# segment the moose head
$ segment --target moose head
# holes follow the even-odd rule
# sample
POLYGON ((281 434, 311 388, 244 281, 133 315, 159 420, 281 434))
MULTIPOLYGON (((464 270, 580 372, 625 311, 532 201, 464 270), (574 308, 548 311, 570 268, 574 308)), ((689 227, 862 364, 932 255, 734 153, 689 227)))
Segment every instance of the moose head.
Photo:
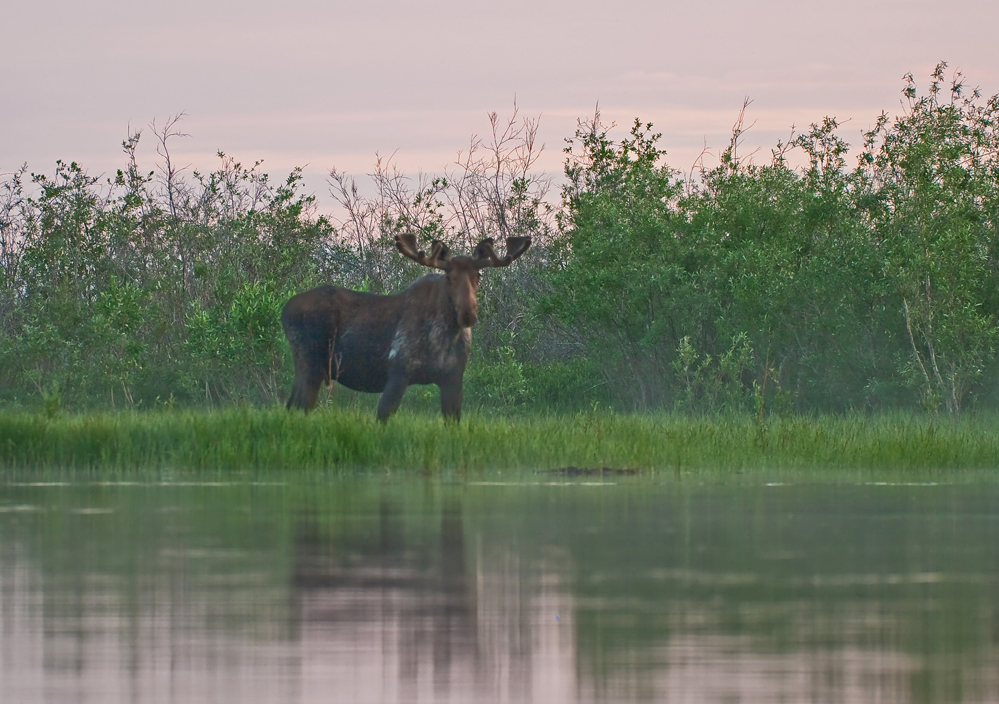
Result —
POLYGON ((454 308, 458 325, 463 328, 470 328, 477 322, 478 312, 477 293, 480 281, 479 270, 491 267, 495 268, 507 266, 527 251, 531 243, 530 237, 507 237, 507 255, 501 259, 495 252, 492 238, 483 239, 477 246, 472 256, 453 256, 449 248, 438 240, 433 240, 430 256, 421 250, 417 250, 416 237, 412 232, 395 236, 397 249, 405 256, 427 267, 445 271, 447 296, 454 308))

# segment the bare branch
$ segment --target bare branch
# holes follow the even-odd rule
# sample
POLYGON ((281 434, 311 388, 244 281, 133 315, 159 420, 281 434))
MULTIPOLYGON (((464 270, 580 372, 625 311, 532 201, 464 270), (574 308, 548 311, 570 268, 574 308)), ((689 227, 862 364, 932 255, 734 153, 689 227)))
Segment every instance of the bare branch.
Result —
POLYGON ((158 141, 156 149, 157 154, 163 159, 163 163, 159 167, 165 184, 169 210, 175 221, 179 219, 178 208, 178 203, 180 199, 179 186, 176 175, 190 167, 188 166, 177 168, 173 165, 168 144, 169 139, 175 137, 188 137, 189 135, 180 131, 177 127, 178 123, 186 116, 186 112, 180 112, 174 116, 168 117, 162 129, 157 128, 155 119, 151 124, 151 128, 158 141))

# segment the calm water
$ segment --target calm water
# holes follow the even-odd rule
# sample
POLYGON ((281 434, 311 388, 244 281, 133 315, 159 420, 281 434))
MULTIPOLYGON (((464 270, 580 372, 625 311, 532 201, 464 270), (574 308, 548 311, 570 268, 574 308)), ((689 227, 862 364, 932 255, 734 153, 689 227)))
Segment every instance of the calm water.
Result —
POLYGON ((394 481, 374 478, 220 483, 0 483, 0 702, 413 702, 999 702, 999 484, 877 485, 655 482, 627 477, 566 481, 528 476, 492 482, 394 481))

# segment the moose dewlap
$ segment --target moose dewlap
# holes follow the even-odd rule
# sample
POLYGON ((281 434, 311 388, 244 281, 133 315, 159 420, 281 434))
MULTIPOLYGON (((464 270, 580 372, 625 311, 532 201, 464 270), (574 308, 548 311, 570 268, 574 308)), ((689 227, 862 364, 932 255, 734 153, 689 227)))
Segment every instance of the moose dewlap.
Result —
POLYGON ((384 422, 398 407, 408 386, 414 384, 435 384, 440 388, 442 413, 446 419, 460 419, 463 375, 469 356, 472 328, 478 317, 477 295, 481 269, 507 266, 530 248, 530 237, 508 237, 506 256, 498 257, 491 238, 479 242, 471 256, 453 256, 444 243, 433 241, 430 256, 417 249, 416 236, 409 233, 395 236, 396 245, 401 254, 425 266, 443 271, 420 278, 398 295, 375 295, 326 285, 292 296, 282 311, 282 324, 293 354, 295 376, 287 408, 300 408, 307 412, 314 408, 321 384, 336 382, 356 391, 382 393, 376 416, 384 422))

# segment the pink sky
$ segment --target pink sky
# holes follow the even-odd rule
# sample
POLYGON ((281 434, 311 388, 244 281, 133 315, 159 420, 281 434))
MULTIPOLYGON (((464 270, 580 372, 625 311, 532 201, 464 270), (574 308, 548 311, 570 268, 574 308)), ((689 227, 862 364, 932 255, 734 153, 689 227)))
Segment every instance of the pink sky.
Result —
POLYGON ((181 127, 190 136, 173 144, 178 163, 205 170, 215 167, 215 151, 222 150, 248 165, 260 158, 273 178, 283 178, 293 166, 305 166, 307 189, 325 200, 329 168, 362 175, 372 168, 376 152, 391 155, 402 170, 438 172, 488 126, 487 112, 510 115, 515 99, 523 116, 540 117, 546 152, 539 166, 560 173, 564 138, 572 135, 577 118, 591 116, 598 100, 605 120, 626 128, 635 117, 654 123, 673 166, 687 170, 706 142, 715 153, 724 146, 745 96, 752 99, 746 145, 767 154, 777 140, 829 114, 847 121, 841 134, 855 146, 881 110, 897 113, 903 75, 910 70, 924 87, 934 64, 944 59, 987 95, 999 93, 999 3, 994 0, 844 0, 840 2, 723 0, 580 2, 509 1, 501 4, 453 1, 286 2, 177 0, 169 2, 34 0, 4 8, 0 37, 6 59, 0 115, 0 174, 26 163, 34 172, 51 172, 55 159, 80 161, 94 175, 123 166, 119 145, 129 128, 143 128, 142 167, 155 166, 150 122, 186 111, 181 127))

